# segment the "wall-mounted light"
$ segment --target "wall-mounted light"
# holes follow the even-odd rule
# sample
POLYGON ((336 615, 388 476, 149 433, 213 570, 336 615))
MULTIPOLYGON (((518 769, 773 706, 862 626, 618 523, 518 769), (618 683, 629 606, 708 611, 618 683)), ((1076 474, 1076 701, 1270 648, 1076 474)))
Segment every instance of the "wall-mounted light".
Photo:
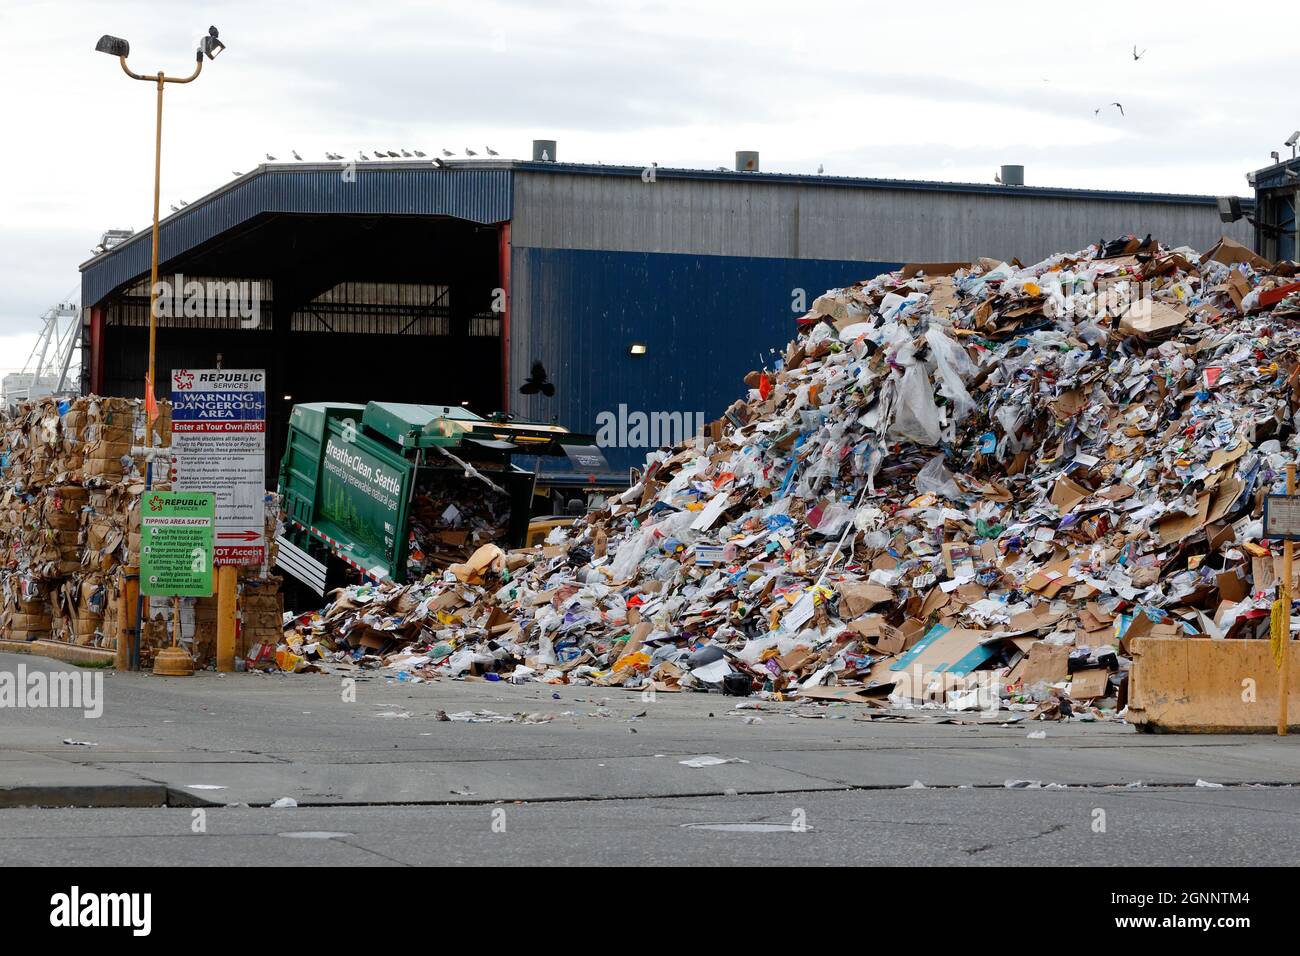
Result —
POLYGON ((643 355, 647 353, 647 347, 644 343, 638 342, 634 342, 630 344, 629 353, 634 356, 643 355))
POLYGON ((291 401, 293 397, 291 394, 286 394, 283 396, 283 400, 287 401, 291 401))

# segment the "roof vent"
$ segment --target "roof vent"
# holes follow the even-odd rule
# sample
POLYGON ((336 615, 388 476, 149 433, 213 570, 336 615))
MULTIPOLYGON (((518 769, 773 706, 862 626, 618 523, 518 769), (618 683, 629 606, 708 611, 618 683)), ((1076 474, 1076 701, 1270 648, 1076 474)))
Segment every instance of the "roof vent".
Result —
POLYGON ((555 140, 533 140, 533 144, 532 157, 533 161, 551 162, 555 162, 557 157, 555 140))
POLYGON ((735 170, 743 172, 758 172, 760 169, 758 151, 736 151, 735 156, 735 170))
POLYGON ((1000 178, 1001 183, 1005 185, 1024 186, 1024 169, 1023 165, 1001 165, 1000 178))

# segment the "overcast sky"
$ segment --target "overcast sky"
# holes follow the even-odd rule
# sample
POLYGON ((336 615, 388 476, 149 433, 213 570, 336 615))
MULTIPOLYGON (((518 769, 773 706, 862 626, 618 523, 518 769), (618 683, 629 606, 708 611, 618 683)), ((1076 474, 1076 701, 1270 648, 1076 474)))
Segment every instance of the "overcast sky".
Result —
POLYGON ((1261 56, 1254 18, 1222 3, 1140 4, 943 3, 633 2, 534 0, 527 2, 220 2, 100 0, 44 2, 1 0, 0 82, 4 137, 0 162, 0 374, 24 364, 42 311, 68 296, 79 301, 79 265, 105 228, 149 226, 152 197, 153 90, 126 78, 112 59, 92 50, 102 32, 126 37, 136 72, 188 73, 198 37, 214 22, 229 47, 193 85, 167 88, 161 206, 198 198, 272 155, 323 159, 325 151, 494 148, 504 156, 528 157, 532 138, 557 138, 560 160, 708 168, 731 163, 736 149, 758 149, 765 170, 855 175, 989 182, 1001 163, 1024 163, 1027 184, 1247 195, 1244 172, 1269 164, 1269 155, 1300 124, 1290 58, 1261 56))

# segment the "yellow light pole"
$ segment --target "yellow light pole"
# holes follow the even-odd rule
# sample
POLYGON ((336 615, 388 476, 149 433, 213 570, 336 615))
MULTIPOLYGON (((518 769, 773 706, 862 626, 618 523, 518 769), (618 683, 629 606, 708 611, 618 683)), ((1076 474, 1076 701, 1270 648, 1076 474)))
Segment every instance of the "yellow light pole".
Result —
MULTIPOLYGON (((155 361, 156 345, 157 292, 159 261, 159 222, 163 93, 167 83, 187 84, 195 80, 201 73, 205 56, 213 60, 225 47, 215 26, 210 26, 196 51, 194 71, 187 77, 168 77, 162 70, 153 75, 136 74, 127 64, 130 48, 128 41, 109 35, 102 36, 95 46, 96 51, 117 57, 124 73, 130 78, 156 84, 156 123, 149 318, 148 327, 148 363, 144 388, 149 447, 146 489, 151 488, 155 442, 154 424, 157 414, 155 361)), ((178 673, 193 673, 193 665, 189 656, 178 647, 179 617, 177 613, 173 647, 160 652, 158 662, 178 673)), ((138 607, 132 648, 129 658, 131 669, 138 669, 140 629, 144 617, 138 607)), ((143 595, 137 600, 143 604, 143 595)))
POLYGON ((108 35, 102 36, 96 46, 96 51, 116 56, 124 73, 130 78, 156 84, 156 126, 150 295, 148 368, 145 385, 145 400, 150 429, 150 447, 153 447, 152 426, 156 411, 155 372, 156 326, 156 287, 158 282, 161 139, 164 88, 166 83, 188 84, 196 79, 202 71, 204 56, 213 59, 226 47, 218 38, 219 34, 216 26, 211 26, 196 51, 196 62, 193 72, 187 77, 168 77, 161 71, 152 76, 137 74, 128 67, 129 44, 126 40, 108 35))

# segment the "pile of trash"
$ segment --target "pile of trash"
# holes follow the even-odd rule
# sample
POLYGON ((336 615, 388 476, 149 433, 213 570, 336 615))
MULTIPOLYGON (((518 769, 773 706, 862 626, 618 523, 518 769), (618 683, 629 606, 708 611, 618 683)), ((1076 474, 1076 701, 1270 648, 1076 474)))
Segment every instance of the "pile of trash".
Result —
POLYGON ((435 470, 416 492, 411 505, 411 546, 408 559, 408 572, 415 576, 442 569, 453 563, 466 560, 482 544, 504 539, 508 534, 510 519, 510 500, 504 493, 480 483, 467 483, 461 472, 445 474, 435 470))
POLYGON ((1137 635, 1266 639, 1281 566, 1280 547, 1262 536, 1262 498, 1283 492, 1300 441, 1293 421, 1300 394, 1300 288, 1294 263, 1271 264, 1227 238, 1203 255, 1130 236, 1027 265, 983 258, 972 263, 915 264, 818 298, 779 361, 746 377, 749 392, 695 440, 650 455, 641 482, 533 549, 508 552, 484 544, 469 559, 408 586, 379 583, 341 589, 322 612, 287 618, 279 663, 290 671, 373 666, 415 681, 464 676, 675 691, 706 689, 744 695, 914 707, 1024 711, 1041 718, 1118 716, 1125 705, 1129 644, 1137 635))

